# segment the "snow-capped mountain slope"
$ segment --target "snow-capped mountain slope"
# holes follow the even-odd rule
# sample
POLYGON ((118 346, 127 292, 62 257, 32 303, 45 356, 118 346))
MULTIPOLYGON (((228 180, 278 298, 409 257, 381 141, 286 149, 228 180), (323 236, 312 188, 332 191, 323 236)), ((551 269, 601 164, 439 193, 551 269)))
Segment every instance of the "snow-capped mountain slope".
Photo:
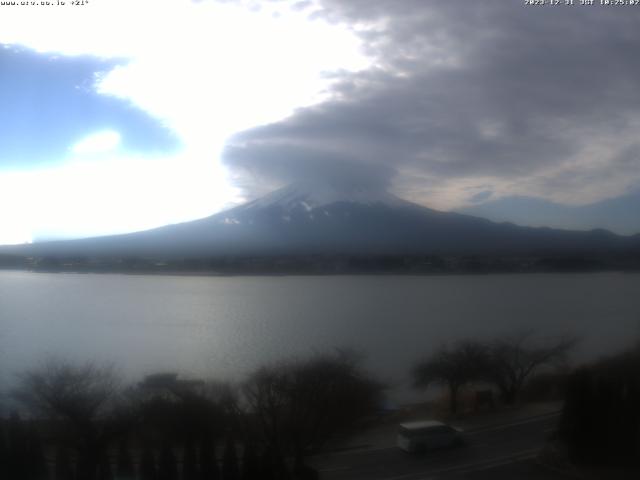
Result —
POLYGON ((554 252, 568 253, 640 250, 640 238, 618 236, 604 230, 574 231, 521 227, 506 223, 497 223, 466 215, 436 211, 405 201, 385 192, 331 185, 297 184, 279 190, 259 199, 203 219, 131 234, 72 241, 43 243, 17 248, 19 252, 34 255, 82 255, 91 256, 202 257, 228 255, 355 254, 531 254, 554 252))
POLYGON ((401 199, 387 192, 360 188, 347 188, 343 186, 315 183, 296 183, 270 193, 260 198, 210 218, 224 224, 232 225, 260 223, 261 220, 276 223, 287 223, 303 221, 310 222, 337 214, 348 215, 349 209, 366 207, 379 209, 400 208, 421 208, 416 205, 401 199), (337 206, 341 206, 341 212, 337 212, 337 206))
POLYGON ((411 203, 401 199, 385 191, 380 191, 358 187, 348 188, 337 185, 317 183, 296 183, 275 191, 263 197, 253 201, 241 207, 244 210, 259 209, 277 207, 282 208, 286 213, 301 207, 307 210, 315 209, 337 203, 353 203, 363 205, 385 205, 394 207, 412 205, 411 203))

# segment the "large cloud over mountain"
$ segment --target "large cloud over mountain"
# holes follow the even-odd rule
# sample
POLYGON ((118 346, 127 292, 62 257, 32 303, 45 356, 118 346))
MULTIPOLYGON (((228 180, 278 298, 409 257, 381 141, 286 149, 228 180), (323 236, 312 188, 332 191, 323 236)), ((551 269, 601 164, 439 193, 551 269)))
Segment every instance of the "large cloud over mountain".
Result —
POLYGON ((225 160, 237 173, 252 172, 243 178, 247 188, 265 181, 276 183, 281 169, 281 182, 318 174, 318 164, 323 153, 327 159, 326 167, 340 173, 342 157, 352 176, 354 163, 366 175, 372 169, 387 176, 397 194, 444 209, 468 204, 474 199, 517 195, 532 196, 571 205, 585 204, 619 196, 640 185, 640 142, 636 133, 640 122, 640 58, 638 54, 640 9, 632 7, 568 6, 528 7, 520 1, 485 0, 480 2, 426 2, 419 0, 323 0, 314 14, 349 25, 363 38, 368 54, 375 59, 375 67, 362 72, 337 75, 330 101, 301 110, 284 121, 243 132, 232 138, 225 160), (295 165, 293 169, 278 168, 282 164, 295 165))

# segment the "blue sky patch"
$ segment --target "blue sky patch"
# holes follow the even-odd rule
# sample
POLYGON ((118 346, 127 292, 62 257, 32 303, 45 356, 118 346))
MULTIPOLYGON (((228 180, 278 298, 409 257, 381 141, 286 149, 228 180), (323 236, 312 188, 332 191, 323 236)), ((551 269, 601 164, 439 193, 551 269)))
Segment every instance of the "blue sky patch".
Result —
POLYGON ((119 132, 121 139, 121 148, 126 151, 140 153, 163 153, 175 151, 180 141, 157 120, 125 101, 96 93, 94 88, 95 74, 108 71, 120 62, 89 57, 67 57, 34 53, 28 50, 4 47, 0 52, 0 169, 28 168, 61 162, 71 154, 71 147, 83 138, 100 131, 109 130, 119 132))

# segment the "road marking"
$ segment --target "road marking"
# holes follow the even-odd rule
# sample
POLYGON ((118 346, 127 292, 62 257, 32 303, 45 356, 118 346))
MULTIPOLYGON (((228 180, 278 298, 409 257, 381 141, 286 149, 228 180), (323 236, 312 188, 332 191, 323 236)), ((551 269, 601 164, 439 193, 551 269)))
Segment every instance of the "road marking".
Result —
POLYGON ((554 417, 560 415, 560 411, 555 413, 549 414, 543 416, 527 419, 522 421, 505 424, 493 427, 483 428, 476 430, 465 432, 462 434, 468 436, 475 435, 479 433, 483 433, 493 431, 510 428, 510 427, 543 421, 554 417))
MULTIPOLYGON (((463 436, 469 436, 487 432, 499 430, 530 423, 534 423, 539 421, 543 421, 554 417, 560 415, 560 411, 531 417, 521 421, 489 427, 482 427, 476 430, 463 431, 463 436)), ((355 455, 366 454, 372 452, 388 450, 393 450, 399 448, 395 445, 390 446, 370 448, 365 448, 321 454, 324 456, 329 456, 333 457, 347 455, 355 455)), ((546 429, 543 433, 547 433, 546 429)))
POLYGON ((452 472, 461 473, 465 473, 484 470, 500 466, 535 457, 539 451, 539 448, 534 448, 495 458, 478 462, 442 468, 427 472, 404 474, 399 476, 389 477, 385 477, 384 480, 407 480, 411 479, 420 480, 427 480, 435 475, 452 472))
POLYGON ((519 455, 517 455, 505 460, 496 461, 479 467, 469 468, 455 472, 457 473, 461 473, 463 474, 472 472, 489 470, 490 469, 524 460, 531 459, 536 457, 538 453, 537 449, 536 452, 519 455))

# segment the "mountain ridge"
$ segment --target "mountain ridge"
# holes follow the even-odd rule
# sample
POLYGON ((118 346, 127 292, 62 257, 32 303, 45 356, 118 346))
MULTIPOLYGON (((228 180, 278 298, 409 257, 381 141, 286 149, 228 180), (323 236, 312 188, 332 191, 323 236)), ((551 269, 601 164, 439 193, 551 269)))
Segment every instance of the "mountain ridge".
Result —
POLYGON ((620 236, 603 229, 584 231, 563 230, 544 227, 525 227, 506 222, 499 223, 465 214, 438 211, 403 200, 385 191, 366 189, 358 186, 293 184, 252 201, 202 219, 126 234, 7 247, 0 247, 0 253, 40 256, 44 255, 177 257, 189 258, 231 255, 300 255, 314 254, 375 255, 527 255, 640 251, 640 235, 620 236))

